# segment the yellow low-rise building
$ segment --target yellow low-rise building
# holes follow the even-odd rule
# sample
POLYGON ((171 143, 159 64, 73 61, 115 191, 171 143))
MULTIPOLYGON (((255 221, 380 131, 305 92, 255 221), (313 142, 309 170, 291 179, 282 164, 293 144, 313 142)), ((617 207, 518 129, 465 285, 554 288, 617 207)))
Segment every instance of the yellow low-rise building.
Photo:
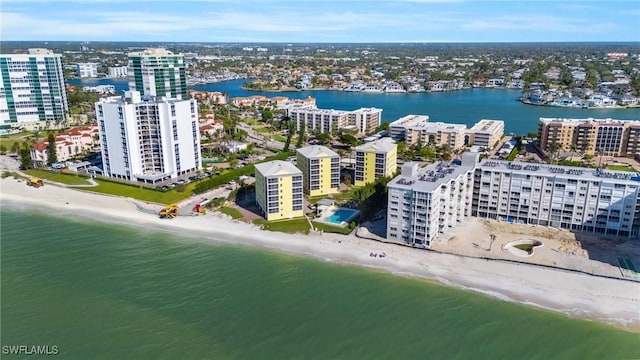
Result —
POLYGON ((256 200, 265 218, 269 221, 274 220, 295 218, 303 216, 303 176, 301 171, 290 162, 276 160, 255 165, 255 182, 256 200))
POLYGON ((364 144, 355 148, 356 155, 355 178, 354 186, 362 186, 368 183, 376 182, 374 181, 381 177, 389 177, 393 176, 397 169, 397 145, 389 138, 382 139, 364 144))
POLYGON ((311 196, 317 196, 337 193, 339 191, 340 175, 340 158, 338 154, 324 146, 315 145, 297 149, 297 167, 303 172, 303 189, 305 193, 311 196))

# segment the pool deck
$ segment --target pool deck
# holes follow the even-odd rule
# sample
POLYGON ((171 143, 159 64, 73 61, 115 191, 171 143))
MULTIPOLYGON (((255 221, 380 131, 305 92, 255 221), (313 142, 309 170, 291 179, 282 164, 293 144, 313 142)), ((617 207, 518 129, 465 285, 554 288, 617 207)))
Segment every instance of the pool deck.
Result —
POLYGON ((349 222, 361 213, 359 210, 352 209, 348 208, 337 207, 325 210, 322 216, 312 220, 333 226, 342 227, 348 226, 349 222), (326 219, 334 214, 340 210, 346 210, 353 213, 346 220, 339 223, 331 222, 326 219))

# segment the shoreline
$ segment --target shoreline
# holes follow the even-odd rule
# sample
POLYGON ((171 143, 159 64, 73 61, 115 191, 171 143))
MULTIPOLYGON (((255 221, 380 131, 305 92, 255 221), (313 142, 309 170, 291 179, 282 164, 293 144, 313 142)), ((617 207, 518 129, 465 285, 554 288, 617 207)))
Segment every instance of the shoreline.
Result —
POLYGON ((368 240, 334 234, 310 235, 296 235, 265 231, 254 225, 231 220, 221 214, 211 212, 206 215, 192 216, 179 216, 174 219, 159 219, 156 213, 162 206, 136 200, 55 186, 48 184, 38 189, 25 186, 24 182, 8 177, 0 181, 0 201, 5 208, 30 209, 34 210, 55 209, 55 216, 72 217, 158 231, 223 244, 249 246, 291 255, 384 271, 395 275, 418 278, 457 288, 476 292, 505 301, 516 302, 550 311, 563 313, 570 317, 595 321, 633 332, 640 332, 640 283, 518 263, 497 261, 421 250, 368 240), (370 252, 386 252, 386 258, 371 258, 370 252))
POLYGON ((526 105, 537 106, 541 107, 562 108, 574 109, 587 110, 614 110, 631 109, 635 109, 640 108, 640 105, 619 106, 619 105, 614 106, 610 107, 584 107, 572 106, 552 105, 548 103, 546 104, 539 104, 518 98, 516 100, 526 105))

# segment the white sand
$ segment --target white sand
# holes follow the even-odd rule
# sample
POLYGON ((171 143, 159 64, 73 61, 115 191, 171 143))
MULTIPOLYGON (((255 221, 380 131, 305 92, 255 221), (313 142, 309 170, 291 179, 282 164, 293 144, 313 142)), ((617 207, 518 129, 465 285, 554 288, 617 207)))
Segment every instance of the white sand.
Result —
POLYGON ((594 276, 573 272, 549 269, 532 265, 486 260, 438 253, 345 236, 329 234, 311 236, 295 235, 263 231, 253 225, 229 220, 225 217, 214 214, 195 216, 181 216, 171 220, 158 218, 157 213, 161 206, 123 198, 101 195, 49 185, 36 189, 12 178, 0 179, 0 201, 3 206, 22 206, 34 209, 54 209, 53 215, 91 218, 98 221, 114 222, 139 227, 148 227, 181 235, 259 247, 292 254, 316 257, 324 260, 382 269, 391 273, 430 279, 452 286, 469 289, 510 301, 515 301, 564 313, 572 316, 616 325, 631 331, 640 331, 640 283, 594 276), (370 252, 387 253, 385 258, 370 257, 370 252))

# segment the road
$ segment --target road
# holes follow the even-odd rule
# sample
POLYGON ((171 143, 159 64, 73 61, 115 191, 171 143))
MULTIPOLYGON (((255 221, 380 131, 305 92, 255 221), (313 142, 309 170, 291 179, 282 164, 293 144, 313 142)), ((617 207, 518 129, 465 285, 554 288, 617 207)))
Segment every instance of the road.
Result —
POLYGON ((236 129, 246 131, 248 135, 247 140, 260 146, 266 145, 266 148, 281 150, 283 150, 285 144, 281 142, 269 139, 268 138, 265 145, 265 136, 253 130, 251 126, 243 123, 239 123, 236 127, 236 129))

